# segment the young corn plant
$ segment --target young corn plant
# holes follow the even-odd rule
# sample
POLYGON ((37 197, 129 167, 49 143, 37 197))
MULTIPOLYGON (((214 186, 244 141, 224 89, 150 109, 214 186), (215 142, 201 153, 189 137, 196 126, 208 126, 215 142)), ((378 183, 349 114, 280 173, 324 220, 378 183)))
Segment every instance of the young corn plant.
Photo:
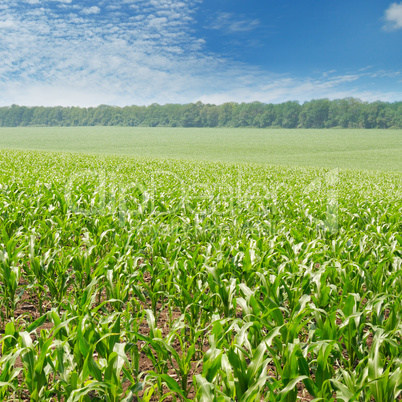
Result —
POLYGON ((50 374, 55 371, 55 367, 51 358, 53 337, 52 337, 44 330, 42 330, 37 341, 33 342, 29 333, 25 331, 19 333, 20 356, 23 364, 24 384, 27 388, 31 401, 37 402, 51 399, 54 392, 50 379, 50 374))
POLYGON ((365 337, 364 329, 366 324, 365 319, 368 313, 366 309, 359 312, 360 296, 356 294, 349 294, 346 299, 342 310, 338 311, 344 319, 343 323, 338 327, 342 334, 342 338, 347 350, 347 362, 349 370, 352 370, 355 365, 357 360, 363 359, 365 355, 364 345, 365 337))
POLYGON ((306 349, 304 355, 300 349, 297 353, 299 369, 300 374, 307 377, 303 382, 310 395, 316 398, 329 401, 333 400, 333 388, 330 380, 334 377, 333 356, 333 352, 338 346, 336 341, 327 342, 321 341, 322 342, 313 343, 306 349), (306 358, 309 352, 316 357, 309 362, 306 358))
POLYGON ((371 394, 375 401, 384 402, 389 402, 397 400, 402 391, 402 371, 400 359, 394 359, 395 353, 393 353, 390 357, 384 348, 385 344, 390 343, 394 352, 396 352, 400 349, 400 345, 395 342, 390 336, 390 334, 381 329, 379 329, 375 332, 368 359, 368 383, 371 394))
POLYGON ((19 386, 18 379, 19 374, 22 369, 16 367, 16 361, 20 354, 18 346, 18 338, 19 334, 15 327, 14 323, 12 322, 7 323, 5 327, 4 337, 0 340, 1 346, 0 373, 0 396, 2 400, 4 400, 13 393, 15 395, 19 386))
POLYGON ((225 317, 228 318, 234 315, 233 308, 234 310, 234 303, 236 288, 236 279, 232 278, 229 280, 224 278, 224 274, 219 272, 219 270, 210 268, 212 269, 208 269, 209 274, 208 277, 208 281, 211 293, 210 298, 211 298, 211 302, 216 300, 215 308, 222 309, 225 317))
MULTIPOLYGON (((7 322, 12 316, 16 308, 19 298, 18 289, 21 276, 21 270, 19 266, 15 264, 14 259, 10 257, 7 251, 4 252, 0 251, 0 280, 2 284, 1 289, 1 304, 4 308, 4 312, 3 322, 7 322)), ((2 316, 3 315, 3 311, 1 311, 2 316)))

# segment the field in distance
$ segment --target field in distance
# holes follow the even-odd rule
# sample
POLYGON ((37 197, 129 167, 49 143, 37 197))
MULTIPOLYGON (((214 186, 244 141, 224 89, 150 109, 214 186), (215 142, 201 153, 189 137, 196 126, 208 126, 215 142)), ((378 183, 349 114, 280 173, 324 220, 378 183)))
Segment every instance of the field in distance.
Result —
POLYGON ((402 130, 337 130, 333 129, 317 130, 256 129, 200 128, 90 127, 36 127, 22 128, 0 128, 0 149, 11 149, 38 150, 128 155, 145 157, 187 159, 232 162, 241 162, 335 168, 362 169, 396 171, 402 171, 402 130))

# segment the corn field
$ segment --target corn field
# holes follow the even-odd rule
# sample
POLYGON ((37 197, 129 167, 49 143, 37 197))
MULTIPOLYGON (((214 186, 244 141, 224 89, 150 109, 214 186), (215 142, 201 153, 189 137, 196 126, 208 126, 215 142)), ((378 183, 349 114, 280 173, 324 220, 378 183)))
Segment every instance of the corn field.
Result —
POLYGON ((0 326, 1 330, 0 391, 1 401, 215 401, 392 401, 400 399, 402 384, 402 173, 266 166, 254 164, 233 164, 36 152, 0 151, 0 326))

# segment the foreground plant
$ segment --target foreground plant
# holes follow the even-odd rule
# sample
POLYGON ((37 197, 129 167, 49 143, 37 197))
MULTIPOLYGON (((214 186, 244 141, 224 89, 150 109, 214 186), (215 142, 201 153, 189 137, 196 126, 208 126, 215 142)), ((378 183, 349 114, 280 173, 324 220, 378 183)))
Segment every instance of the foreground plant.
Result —
POLYGON ((303 395, 320 400, 391 401, 401 397, 402 244, 401 231, 402 201, 402 174, 340 170, 336 173, 314 168, 265 166, 80 155, 0 151, 0 311, 4 333, 1 339, 0 376, 0 399, 87 401, 174 400, 225 401, 295 401, 303 395))

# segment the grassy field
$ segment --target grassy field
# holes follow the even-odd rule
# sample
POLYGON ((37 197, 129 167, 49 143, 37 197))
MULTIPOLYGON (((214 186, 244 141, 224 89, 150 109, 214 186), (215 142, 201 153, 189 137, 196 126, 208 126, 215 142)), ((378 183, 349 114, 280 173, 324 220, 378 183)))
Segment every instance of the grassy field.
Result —
POLYGON ((1 330, 0 395, 2 401, 173 401, 308 401, 393 401, 399 398, 402 387, 402 173, 180 160, 156 158, 1 150, 0 155, 0 323, 1 330))
POLYGON ((291 130, 229 129, 163 128, 82 127, 77 128, 0 128, 0 148, 80 152, 139 156, 146 157, 181 158, 215 161, 261 163, 299 166, 336 167, 355 169, 364 169, 396 171, 402 171, 402 130, 291 130))
POLYGON ((271 402, 321 401, 400 401, 402 386, 402 202, 401 131, 169 129, 89 128, 24 128, 0 130, 0 401, 130 402, 134 401, 271 402))

